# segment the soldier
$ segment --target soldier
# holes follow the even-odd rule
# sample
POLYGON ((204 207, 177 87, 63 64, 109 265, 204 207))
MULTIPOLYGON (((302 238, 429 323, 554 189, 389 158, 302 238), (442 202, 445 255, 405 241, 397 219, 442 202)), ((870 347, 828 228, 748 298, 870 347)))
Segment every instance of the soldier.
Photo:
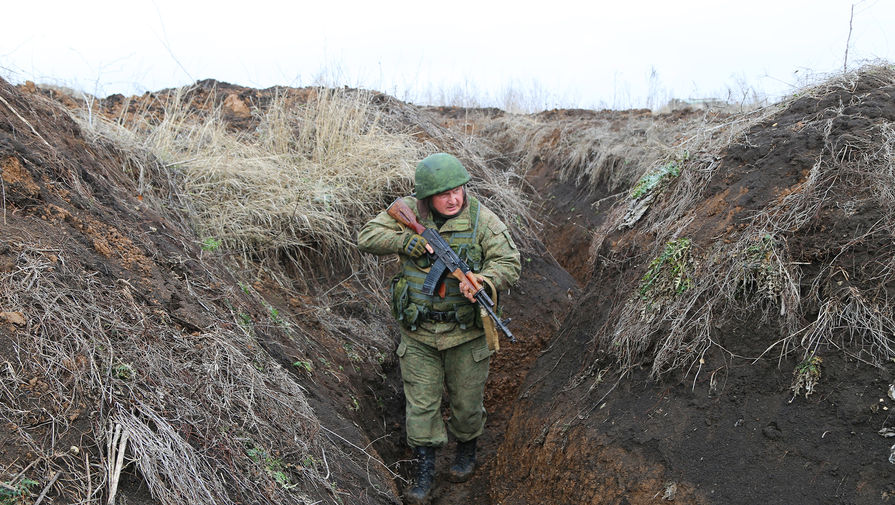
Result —
MULTIPOLYGON (((359 250, 379 255, 399 254, 403 269, 392 280, 391 288, 393 313, 400 323, 401 339, 397 350, 405 393, 407 442, 413 449, 416 462, 413 487, 404 494, 409 503, 424 503, 429 497, 435 474, 435 450, 447 444, 447 435, 441 412, 441 398, 446 385, 451 415, 446 427, 457 440, 455 459, 449 471, 449 479, 458 483, 467 480, 475 468, 476 439, 483 433, 486 416, 483 397, 491 353, 483 329, 484 323, 468 286, 451 277, 446 278, 443 299, 437 292, 428 297, 422 288, 431 260, 426 253, 426 239, 400 224, 383 211, 364 226, 358 236, 359 250)), ((403 198, 423 226, 436 229, 481 281, 497 290, 508 287, 518 279, 521 269, 519 253, 504 223, 465 190, 471 177, 458 159, 448 154, 438 153, 427 157, 418 164, 415 175, 415 197, 403 198)))

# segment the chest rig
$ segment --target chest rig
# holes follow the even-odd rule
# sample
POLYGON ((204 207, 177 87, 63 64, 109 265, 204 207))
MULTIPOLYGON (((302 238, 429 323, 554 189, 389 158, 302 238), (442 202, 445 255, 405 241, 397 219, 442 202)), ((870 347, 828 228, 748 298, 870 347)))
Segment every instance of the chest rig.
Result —
MULTIPOLYGON (((430 259, 425 255, 415 260, 405 259, 401 272, 392 280, 393 315, 407 328, 413 331, 423 322, 457 323, 462 330, 477 323, 477 311, 475 305, 471 303, 461 294, 458 280, 448 275, 441 281, 444 285, 444 297, 440 296, 438 288, 430 295, 425 294, 431 291, 431 286, 425 286, 430 268, 430 259)), ((475 272, 481 271, 483 264, 483 251, 477 240, 480 204, 476 198, 469 196, 468 213, 448 220, 438 232, 447 241, 453 251, 475 272)), ((430 219, 424 219, 421 223, 427 227, 436 228, 435 223, 430 219)), ((430 277, 429 284, 434 281, 430 277)))

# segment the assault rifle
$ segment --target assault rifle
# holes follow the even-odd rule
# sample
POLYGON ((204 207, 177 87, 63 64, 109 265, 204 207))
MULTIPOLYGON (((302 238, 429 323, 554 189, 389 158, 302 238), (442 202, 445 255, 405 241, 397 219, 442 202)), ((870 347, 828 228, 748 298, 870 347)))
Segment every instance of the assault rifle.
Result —
POLYGON ((515 343, 516 339, 508 328, 509 319, 501 320, 494 311, 494 303, 469 267, 451 248, 435 229, 425 227, 418 222, 415 215, 408 205, 399 197, 387 208, 387 213, 397 221, 423 237, 428 242, 426 248, 430 256, 434 261, 423 285, 423 289, 426 295, 431 296, 446 274, 449 273, 467 287, 473 287, 475 299, 493 321, 498 329, 506 335, 511 343, 515 343))

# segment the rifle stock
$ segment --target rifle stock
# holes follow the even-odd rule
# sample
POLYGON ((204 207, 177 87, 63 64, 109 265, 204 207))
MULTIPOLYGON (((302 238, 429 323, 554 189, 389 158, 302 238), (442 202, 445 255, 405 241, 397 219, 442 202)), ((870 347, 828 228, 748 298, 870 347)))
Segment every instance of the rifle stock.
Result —
POLYGON ((407 227, 413 229, 415 233, 422 234, 425 229, 416 219, 415 215, 410 207, 404 202, 402 198, 398 198, 388 207, 387 212, 392 218, 407 227))

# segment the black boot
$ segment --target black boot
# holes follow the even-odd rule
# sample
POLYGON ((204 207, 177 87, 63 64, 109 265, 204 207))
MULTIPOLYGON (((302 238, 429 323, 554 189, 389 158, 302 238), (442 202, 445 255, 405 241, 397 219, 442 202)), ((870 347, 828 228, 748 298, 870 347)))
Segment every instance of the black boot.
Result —
POLYGON ((430 447, 420 446, 414 448, 414 456, 416 460, 416 467, 414 477, 414 484, 405 494, 405 501, 409 504, 419 505, 427 503, 433 484, 435 473, 435 447, 430 447))
POLYGON ((453 482, 464 482, 469 479, 475 469, 476 461, 476 438, 465 442, 458 442, 454 461, 449 471, 449 479, 453 482))

